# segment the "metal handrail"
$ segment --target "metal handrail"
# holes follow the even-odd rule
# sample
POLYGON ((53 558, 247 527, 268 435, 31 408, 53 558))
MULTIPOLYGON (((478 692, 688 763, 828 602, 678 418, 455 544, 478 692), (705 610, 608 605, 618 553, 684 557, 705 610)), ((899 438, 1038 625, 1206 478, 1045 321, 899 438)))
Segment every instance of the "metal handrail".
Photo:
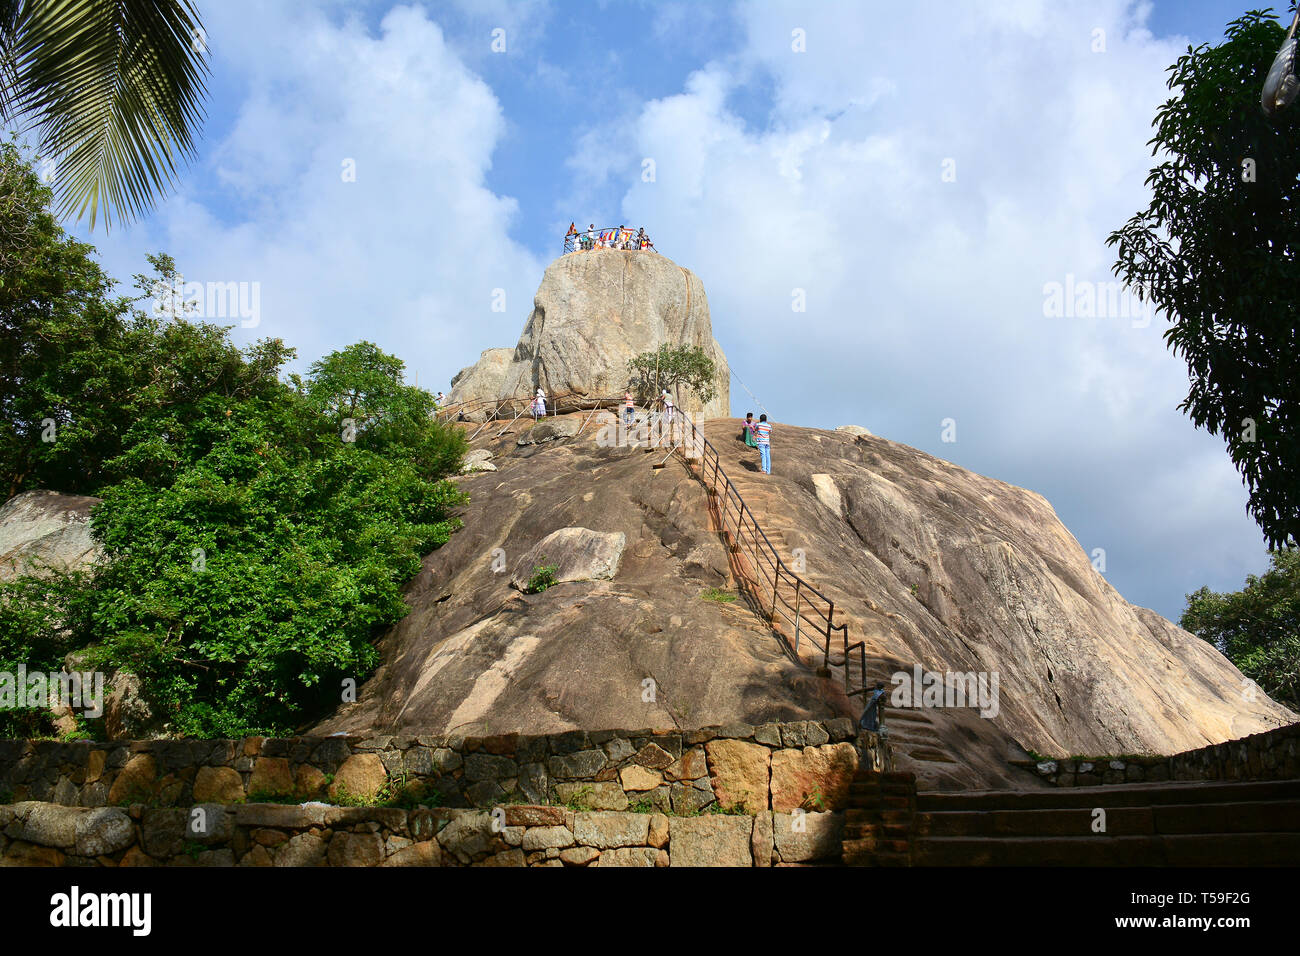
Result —
MULTIPOLYGON (((820 639, 824 667, 829 668, 833 634, 839 631, 843 644, 843 663, 846 692, 849 696, 865 693, 866 658, 864 641, 849 644, 847 623, 834 624, 835 602, 788 567, 759 524, 754 513, 730 478, 721 467, 721 456, 693 419, 687 418, 693 440, 698 440, 703 447, 697 477, 714 496, 723 498, 721 503, 710 502, 716 513, 720 530, 738 549, 745 544, 746 530, 752 545, 754 572, 763 579, 755 584, 764 584, 770 579, 772 589, 770 618, 775 625, 778 614, 794 627, 794 649, 797 654, 802 635, 800 622, 805 621, 816 626, 814 633, 820 639), (850 654, 858 651, 862 681, 858 689, 852 688, 850 654), (782 578, 794 588, 795 598, 793 605, 781 592, 782 578), (809 593, 825 604, 824 610, 807 597, 809 593), (728 524, 734 500, 734 530, 728 524), (792 616, 781 609, 781 604, 793 612, 792 616)), ((769 602, 759 595, 760 607, 769 602)), ((690 461, 683 451, 683 456, 691 472, 690 461)))
MULTIPOLYGON (((496 437, 504 435, 522 415, 530 411, 534 399, 510 396, 493 400, 479 400, 456 403, 441 407, 439 411, 465 412, 490 407, 490 411, 484 420, 468 439, 472 443, 492 422, 500 420, 499 415, 504 408, 509 415, 514 403, 521 403, 521 409, 496 437)), ((580 437, 596 413, 603 408, 621 408, 624 401, 623 396, 595 396, 587 398, 565 397, 548 400, 548 415, 553 416, 561 414, 561 410, 581 412, 588 411, 588 415, 573 438, 580 437)))

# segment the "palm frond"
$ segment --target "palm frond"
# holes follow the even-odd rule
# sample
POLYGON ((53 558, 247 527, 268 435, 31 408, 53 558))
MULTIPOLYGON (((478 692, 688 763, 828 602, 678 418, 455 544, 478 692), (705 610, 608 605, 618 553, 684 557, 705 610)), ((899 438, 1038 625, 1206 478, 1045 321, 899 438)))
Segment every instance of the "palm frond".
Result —
POLYGON ((157 197, 175 185, 179 165, 195 156, 195 136, 202 123, 207 51, 202 25, 191 0, 0 0, 0 119, 21 121, 39 132, 40 152, 57 159, 54 169, 58 214, 88 215, 92 231, 101 212, 108 229, 115 217, 126 222, 151 209, 157 197))

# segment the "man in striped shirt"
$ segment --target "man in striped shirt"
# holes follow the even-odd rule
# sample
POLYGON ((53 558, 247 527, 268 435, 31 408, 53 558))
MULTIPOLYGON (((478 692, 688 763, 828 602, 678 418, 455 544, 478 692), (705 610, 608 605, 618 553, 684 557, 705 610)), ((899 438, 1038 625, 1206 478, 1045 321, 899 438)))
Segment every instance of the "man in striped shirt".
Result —
POLYGON ((767 419, 767 414, 761 414, 758 423, 754 428, 754 432, 760 455, 761 463, 761 469, 764 474, 771 474, 770 443, 771 426, 767 419))

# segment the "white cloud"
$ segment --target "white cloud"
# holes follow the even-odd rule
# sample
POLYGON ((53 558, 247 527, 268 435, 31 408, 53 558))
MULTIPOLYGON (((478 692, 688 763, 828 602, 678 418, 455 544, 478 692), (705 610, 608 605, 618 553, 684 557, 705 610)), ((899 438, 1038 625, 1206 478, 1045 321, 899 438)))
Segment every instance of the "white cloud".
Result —
POLYGON ((242 79, 247 90, 228 134, 202 151, 219 189, 200 194, 197 174, 142 230, 113 245, 114 274, 138 272, 143 249, 162 248, 172 253, 190 280, 260 282, 262 323, 239 337, 281 336, 307 360, 366 337, 404 358, 424 382, 438 388, 477 349, 515 341, 543 264, 508 235, 517 203, 486 188, 484 177, 506 124, 494 93, 446 44, 442 30, 420 8, 396 7, 373 30, 355 18, 339 20, 288 5, 227 9, 218 5, 206 13, 216 69, 242 79), (494 289, 505 289, 506 312, 492 312, 494 289), (344 181, 345 163, 355 163, 355 182, 344 181))
MULTIPOLYGON (((1053 281, 1113 282, 1105 237, 1147 202, 1150 122, 1167 95, 1165 68, 1186 48, 1181 38, 1154 39, 1142 26, 1147 10, 1122 3, 1023 3, 1014 5, 928 4, 887 5, 766 3, 744 6, 748 42, 739 54, 711 62, 691 76, 680 94, 648 103, 631 124, 632 154, 655 157, 657 181, 633 185, 623 198, 623 219, 648 226, 663 252, 702 275, 718 335, 734 367, 779 421, 832 426, 850 421, 1065 502, 1076 533, 1105 548, 1146 600, 1173 614, 1175 579, 1199 551, 1217 553, 1199 562, 1206 574, 1221 572, 1218 554, 1230 553, 1241 567, 1261 564, 1260 536, 1243 511, 1244 494, 1219 441, 1196 430, 1175 408, 1186 392, 1186 368, 1161 342, 1162 320, 1138 329, 1130 318, 1044 317, 1043 284, 1053 281), (764 128, 750 128, 727 108, 731 97, 756 75, 773 79, 773 108, 764 128), (1151 541, 1178 548, 1164 568, 1149 559, 1151 541), (958 444, 939 442, 940 419, 958 419, 958 444), (1170 508, 1170 493, 1181 486, 1196 503, 1195 509, 1170 508), (791 312, 793 289, 805 290, 807 313, 791 312), (791 50, 791 30, 805 30, 807 53, 791 50), (944 160, 955 163, 956 182, 943 181, 944 160), (1105 33, 1105 52, 1093 52, 1098 28, 1105 33)), ((753 407, 735 388, 736 408, 753 407)))
MULTIPOLYGON (((699 273, 708 291, 717 335, 737 371, 779 421, 831 426, 850 422, 1047 495, 1086 548, 1106 547, 1112 581, 1129 597, 1176 615, 1178 596, 1200 583, 1239 587, 1244 568, 1263 567, 1261 538, 1243 511, 1244 493, 1218 440, 1197 432, 1175 407, 1186 392, 1186 369, 1161 343, 1161 319, 1142 330, 1126 319, 1043 316, 1043 284, 1066 279, 1112 282, 1106 236, 1145 204, 1151 117, 1167 95, 1165 69, 1187 46, 1182 38, 1153 38, 1144 27, 1146 4, 1026 2, 1011 4, 754 3, 734 10, 744 42, 691 73, 678 94, 642 103, 620 84, 594 91, 601 104, 583 131, 554 130, 574 142, 555 220, 610 224, 599 199, 615 182, 629 182, 617 219, 647 228, 662 252, 699 273), (939 442, 940 420, 958 419, 958 444, 939 442), (754 102, 771 91, 771 113, 756 125, 754 102), (790 49, 795 28, 806 31, 807 53, 790 49), (806 294, 807 313, 791 312, 793 290, 806 294), (640 181, 640 164, 655 160, 655 182, 640 181), (944 160, 955 162, 956 182, 943 182, 944 160), (1105 32, 1105 53, 1092 52, 1097 29, 1105 32)), ((312 13, 291 5, 213 5, 205 14, 218 70, 241 85, 234 125, 203 149, 206 176, 193 176, 144 229, 125 234, 106 257, 114 275, 138 272, 145 248, 171 251, 193 279, 261 281, 263 325, 241 336, 281 335, 308 360, 363 336, 400 355, 434 388, 484 348, 515 342, 545 263, 509 237, 517 206, 485 185, 494 151, 516 133, 489 83, 564 83, 565 56, 543 48, 548 8, 459 1, 451 12, 456 48, 421 8, 397 8, 381 16, 340 3, 312 13), (506 27, 510 57, 490 55, 486 29, 506 27), (340 182, 341 162, 356 160, 357 182, 340 182), (506 311, 490 311, 496 288, 506 290, 506 311)), ((702 53, 710 36, 694 7, 664 7, 655 29, 702 53)), ((753 407, 740 387, 732 387, 738 409, 753 407)))

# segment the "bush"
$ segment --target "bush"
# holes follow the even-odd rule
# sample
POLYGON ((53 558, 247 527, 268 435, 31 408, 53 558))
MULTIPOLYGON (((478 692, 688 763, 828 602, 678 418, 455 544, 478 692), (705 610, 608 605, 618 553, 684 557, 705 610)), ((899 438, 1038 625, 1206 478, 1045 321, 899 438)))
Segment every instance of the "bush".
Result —
MULTIPOLYGON (((527 593, 540 593, 557 583, 555 577, 558 567, 554 565, 543 565, 535 565, 527 587, 527 593)), ((540 560, 545 561, 545 555, 540 560)))

